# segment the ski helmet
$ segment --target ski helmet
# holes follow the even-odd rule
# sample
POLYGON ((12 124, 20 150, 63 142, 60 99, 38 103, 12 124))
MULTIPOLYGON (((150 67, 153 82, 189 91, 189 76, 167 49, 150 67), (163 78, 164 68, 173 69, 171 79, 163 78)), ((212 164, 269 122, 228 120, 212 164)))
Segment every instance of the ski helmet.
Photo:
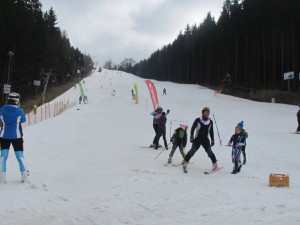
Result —
POLYGON ((18 93, 12 92, 8 95, 8 100, 12 100, 17 104, 18 104, 20 99, 20 95, 18 93))
POLYGON ((210 112, 210 108, 208 107, 204 107, 202 110, 202 114, 205 110, 206 111, 210 112))

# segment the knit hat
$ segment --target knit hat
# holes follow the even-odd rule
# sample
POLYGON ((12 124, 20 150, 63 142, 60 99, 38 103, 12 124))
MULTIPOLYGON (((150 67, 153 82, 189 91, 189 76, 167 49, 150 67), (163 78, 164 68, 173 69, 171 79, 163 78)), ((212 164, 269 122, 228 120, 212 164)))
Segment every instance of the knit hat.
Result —
POLYGON ((237 126, 241 127, 242 128, 243 128, 244 122, 245 121, 242 121, 238 123, 237 126))

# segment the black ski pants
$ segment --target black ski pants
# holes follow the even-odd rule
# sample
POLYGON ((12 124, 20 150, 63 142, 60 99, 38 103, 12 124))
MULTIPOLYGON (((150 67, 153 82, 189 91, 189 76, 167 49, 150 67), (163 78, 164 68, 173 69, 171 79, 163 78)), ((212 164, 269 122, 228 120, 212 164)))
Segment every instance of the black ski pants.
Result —
POLYGON ((164 144, 167 149, 168 143, 167 145, 166 134, 166 129, 158 129, 156 135, 154 139, 154 142, 156 146, 157 149, 158 146, 160 137, 163 136, 164 144))
POLYGON ((156 137, 159 125, 158 123, 153 123, 153 127, 155 132, 155 135, 152 143, 155 143, 155 137, 156 137))
POLYGON ((197 151, 200 147, 202 145, 206 152, 209 158, 211 159, 212 163, 216 163, 217 160, 216 159, 215 155, 212 150, 211 148, 209 139, 208 138, 206 139, 201 139, 203 140, 197 139, 195 139, 190 150, 187 154, 185 158, 183 159, 187 162, 189 162, 189 161, 197 151))

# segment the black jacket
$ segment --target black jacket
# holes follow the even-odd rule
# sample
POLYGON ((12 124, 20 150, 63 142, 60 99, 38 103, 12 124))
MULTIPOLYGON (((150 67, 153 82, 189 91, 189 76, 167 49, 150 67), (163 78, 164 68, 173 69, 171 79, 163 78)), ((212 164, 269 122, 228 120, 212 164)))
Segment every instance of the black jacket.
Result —
POLYGON ((208 120, 204 120, 202 116, 199 118, 195 119, 195 120, 191 128, 191 139, 200 139, 198 140, 208 139, 208 133, 210 136, 211 140, 214 140, 214 133, 213 126, 213 122, 209 116, 207 119, 208 120), (194 132, 196 132, 195 134, 194 136, 194 132))
POLYGON ((173 144, 181 145, 179 144, 183 143, 183 147, 186 147, 187 143, 187 133, 185 129, 184 132, 184 136, 181 140, 179 137, 179 133, 180 129, 183 129, 179 127, 179 128, 176 129, 173 134, 170 140, 173 144))

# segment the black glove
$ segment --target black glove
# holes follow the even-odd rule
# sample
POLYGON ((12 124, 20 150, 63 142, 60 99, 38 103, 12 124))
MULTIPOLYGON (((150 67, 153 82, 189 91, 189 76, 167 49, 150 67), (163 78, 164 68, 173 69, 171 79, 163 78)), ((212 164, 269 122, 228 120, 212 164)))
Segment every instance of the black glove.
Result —
POLYGON ((167 112, 168 113, 171 111, 168 109, 167 112))
POLYGON ((213 138, 211 141, 211 147, 214 146, 215 142, 213 138))
POLYGON ((190 140, 190 142, 193 143, 194 141, 194 139, 191 135, 190 140))

